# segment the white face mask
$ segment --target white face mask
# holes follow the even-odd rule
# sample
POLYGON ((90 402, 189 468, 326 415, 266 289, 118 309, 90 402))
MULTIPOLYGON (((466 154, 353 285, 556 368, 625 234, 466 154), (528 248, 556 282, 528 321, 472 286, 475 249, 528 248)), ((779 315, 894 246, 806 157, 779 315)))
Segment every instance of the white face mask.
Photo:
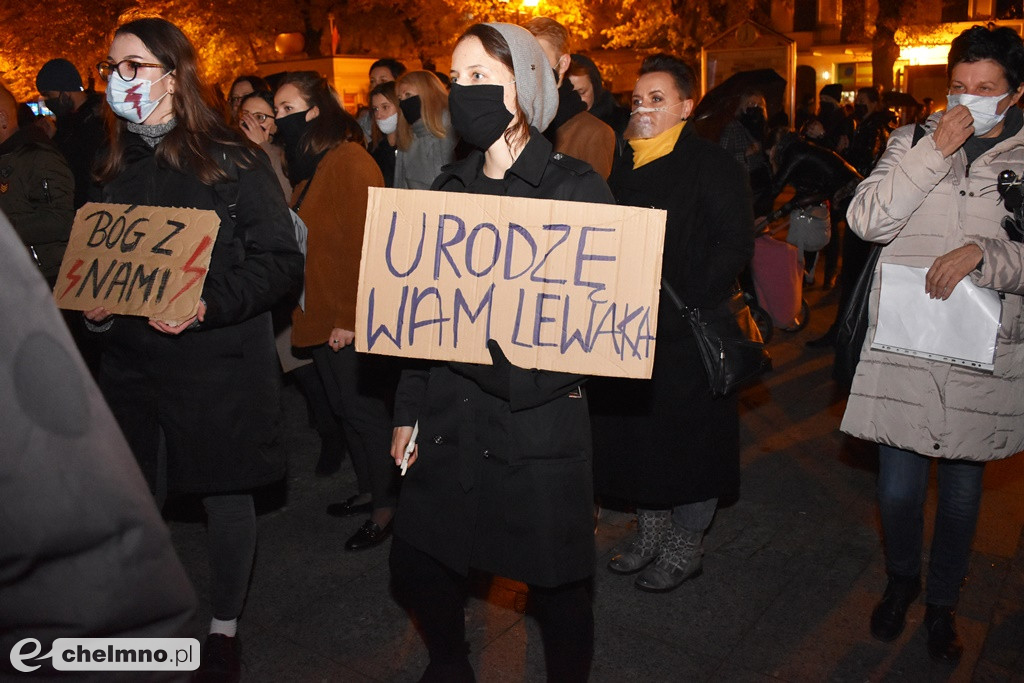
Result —
POLYGON ((947 110, 961 104, 968 108, 974 121, 974 136, 980 136, 986 134, 1005 118, 1005 111, 1001 114, 996 113, 999 102, 1009 94, 1008 92, 1001 95, 987 96, 964 94, 947 94, 947 110))
POLYGON ((124 80, 115 70, 109 77, 106 92, 106 100, 116 115, 134 123, 143 123, 153 112, 157 107, 162 99, 168 95, 169 91, 155 100, 149 100, 151 86, 167 77, 171 72, 166 73, 155 81, 146 80, 137 78, 131 81, 124 80))
POLYGON ((383 119, 376 120, 376 124, 383 134, 389 135, 395 132, 397 128, 398 118, 398 113, 396 113, 383 119))

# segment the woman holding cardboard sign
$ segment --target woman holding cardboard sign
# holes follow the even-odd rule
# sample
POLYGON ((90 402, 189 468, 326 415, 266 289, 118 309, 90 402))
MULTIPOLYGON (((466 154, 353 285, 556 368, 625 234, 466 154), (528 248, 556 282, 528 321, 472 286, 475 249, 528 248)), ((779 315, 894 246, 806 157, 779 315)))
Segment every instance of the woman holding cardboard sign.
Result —
POLYGON ((102 307, 84 314, 103 341, 100 386, 158 500, 167 492, 201 494, 208 518, 213 622, 202 652, 202 668, 214 675, 238 676, 239 658, 235 633, 252 567, 257 533, 251 488, 275 482, 285 474, 284 457, 276 446, 280 382, 269 309, 301 284, 302 262, 286 205, 268 160, 223 121, 212 95, 200 79, 195 50, 177 26, 156 18, 132 21, 117 29, 107 59, 97 66, 107 83, 106 96, 113 113, 110 143, 98 170, 104 202, 213 210, 221 219, 196 314, 185 320, 171 322, 110 315, 102 307))
POLYGON ((376 163, 362 145, 362 132, 355 120, 341 108, 324 78, 312 71, 288 73, 275 93, 278 134, 283 140, 293 187, 293 205, 308 227, 305 306, 293 311, 292 345, 309 349, 334 411, 343 423, 360 491, 346 501, 328 506, 329 515, 348 516, 372 510, 370 518, 346 541, 346 550, 359 550, 374 547, 389 537, 396 496, 396 475, 388 457, 390 430, 389 402, 394 390, 390 361, 382 356, 357 356, 353 342, 360 257, 369 187, 383 187, 383 177, 376 163))
MULTIPOLYGON (((396 400, 392 456, 401 464, 417 423, 419 438, 411 454, 397 514, 390 564, 396 593, 419 623, 431 658, 423 680, 461 681, 474 679, 466 648, 463 603, 464 580, 471 567, 528 582, 533 612, 541 623, 549 680, 586 681, 592 656, 593 622, 589 590, 594 558, 590 425, 581 376, 512 367, 494 340, 489 342, 493 366, 449 362, 403 372, 396 400)), ((453 125, 464 141, 478 148, 465 159, 445 167, 432 186, 434 190, 607 203, 614 202, 605 182, 586 163, 556 153, 541 132, 553 120, 558 102, 554 78, 542 48, 527 30, 510 24, 476 24, 459 39, 452 57, 452 90, 449 101, 453 125)))

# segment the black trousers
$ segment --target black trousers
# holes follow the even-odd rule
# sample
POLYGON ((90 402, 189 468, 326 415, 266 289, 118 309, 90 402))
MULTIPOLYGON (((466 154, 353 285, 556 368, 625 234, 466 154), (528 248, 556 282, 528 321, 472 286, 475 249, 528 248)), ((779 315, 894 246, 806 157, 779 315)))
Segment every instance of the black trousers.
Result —
POLYGON ((238 617, 241 613, 252 570, 257 540, 257 532, 253 496, 248 494, 206 495, 202 501, 207 514, 208 542, 208 551, 211 579, 210 593, 213 616, 221 620, 230 620, 238 617))
POLYGON ((390 454, 392 429, 389 402, 393 400, 397 377, 388 358, 356 354, 354 345, 350 345, 336 352, 324 345, 312 349, 314 364, 320 375, 332 409, 345 425, 349 450, 362 493, 368 481, 374 508, 394 507, 397 502, 398 471, 390 454))
MULTIPOLYGON (((411 613, 419 627, 430 657, 430 663, 421 681, 455 682, 475 680, 468 658, 468 646, 465 639, 465 620, 466 578, 396 536, 392 543, 390 562, 393 589, 401 605, 411 613)), ((548 680, 569 683, 588 681, 593 652, 594 622, 589 578, 552 588, 529 586, 528 612, 540 622, 548 680)))

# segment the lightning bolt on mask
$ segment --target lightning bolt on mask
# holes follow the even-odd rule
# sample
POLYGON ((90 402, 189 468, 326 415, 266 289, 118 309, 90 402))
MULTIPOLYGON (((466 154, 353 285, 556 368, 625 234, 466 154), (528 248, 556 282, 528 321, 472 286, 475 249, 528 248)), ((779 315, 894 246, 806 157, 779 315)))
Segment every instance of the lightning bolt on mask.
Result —
POLYGON ((167 96, 168 92, 155 100, 150 100, 150 93, 152 85, 167 77, 172 72, 168 72, 155 81, 146 80, 137 78, 131 81, 124 80, 115 70, 109 77, 106 90, 106 100, 116 115, 129 121, 141 124, 151 115, 163 98, 167 96))

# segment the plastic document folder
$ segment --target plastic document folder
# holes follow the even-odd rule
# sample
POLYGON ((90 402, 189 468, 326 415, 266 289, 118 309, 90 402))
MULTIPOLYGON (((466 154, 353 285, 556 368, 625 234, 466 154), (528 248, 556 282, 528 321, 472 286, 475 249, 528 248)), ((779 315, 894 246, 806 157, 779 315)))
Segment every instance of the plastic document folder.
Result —
POLYGON ((925 275, 929 269, 884 263, 881 270, 881 290, 877 325, 871 348, 884 351, 916 356, 992 372, 1001 311, 1001 301, 996 291, 975 286, 968 277, 959 283, 948 300, 930 299, 925 290, 925 275))

